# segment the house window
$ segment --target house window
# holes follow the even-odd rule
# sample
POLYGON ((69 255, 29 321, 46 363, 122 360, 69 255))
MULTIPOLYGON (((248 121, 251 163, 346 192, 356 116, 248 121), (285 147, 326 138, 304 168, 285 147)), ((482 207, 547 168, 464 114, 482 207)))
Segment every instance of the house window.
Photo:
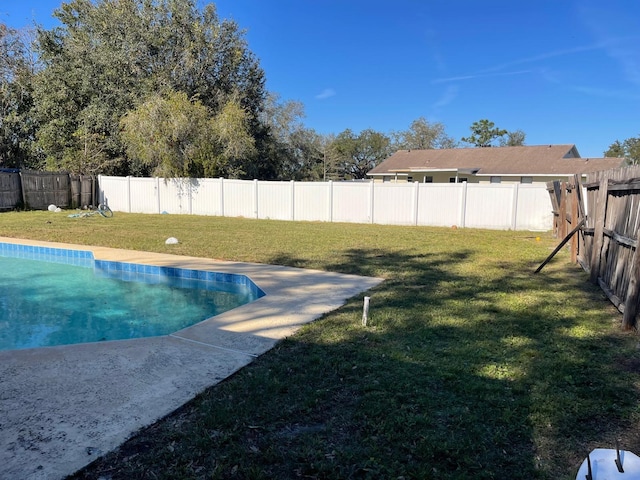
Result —
POLYGON ((490 183, 501 183, 501 177, 499 176, 491 176, 490 179, 490 183))
POLYGON ((391 182, 390 181, 390 177, 387 176, 383 176, 383 183, 391 182))
POLYGON ((451 183, 465 183, 469 180, 465 177, 458 177, 456 182, 456 177, 450 177, 449 182, 451 183))
POLYGON ((433 177, 431 176, 425 176, 424 179, 424 183, 433 183, 433 177))
POLYGON ((521 178, 521 182, 519 183, 526 184, 532 184, 533 182, 533 177, 529 176, 524 176, 522 177, 521 178))
POLYGON ((413 182, 413 178, 412 176, 408 176, 407 178, 407 182, 413 182))

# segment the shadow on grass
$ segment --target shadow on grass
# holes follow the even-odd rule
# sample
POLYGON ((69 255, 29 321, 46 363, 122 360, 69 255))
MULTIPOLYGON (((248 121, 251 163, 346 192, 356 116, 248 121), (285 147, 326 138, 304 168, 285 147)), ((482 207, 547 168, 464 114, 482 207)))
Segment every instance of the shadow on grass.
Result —
MULTIPOLYGON (((581 460, 592 448, 611 445, 620 437, 624 448, 640 453, 640 443, 632 430, 637 418, 638 359, 630 338, 611 325, 612 313, 599 291, 589 285, 580 271, 550 265, 543 274, 532 276, 535 265, 523 261, 488 263, 485 268, 471 269, 470 265, 483 261, 470 249, 451 254, 353 249, 326 260, 325 270, 387 278, 385 282, 366 294, 371 296, 370 325, 361 326, 361 297, 351 299, 344 307, 309 325, 230 378, 215 387, 72 478, 158 478, 284 478, 546 479, 573 478, 581 460)), ((305 267, 304 259, 280 256, 271 263, 305 267)))

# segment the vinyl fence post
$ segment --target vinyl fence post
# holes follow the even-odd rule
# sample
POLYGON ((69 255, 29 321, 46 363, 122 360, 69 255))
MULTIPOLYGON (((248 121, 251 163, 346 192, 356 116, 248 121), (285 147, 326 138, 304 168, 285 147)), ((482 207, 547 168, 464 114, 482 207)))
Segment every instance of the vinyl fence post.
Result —
POLYGON ((131 194, 131 176, 127 176, 126 179, 127 180, 126 185, 127 193, 126 191, 127 199, 127 203, 128 213, 132 213, 131 194))
POLYGON ((157 213, 159 214, 161 213, 161 209, 160 190, 160 177, 156 177, 156 186, 157 206, 157 213))
POLYGON ((291 221, 295 221, 295 181, 291 179, 290 186, 291 184, 290 197, 290 206, 291 204, 290 217, 291 221))
POLYGON ((334 196, 333 185, 333 181, 329 179, 328 184, 328 222, 332 223, 333 221, 333 204, 334 196))
POLYGON ((224 217, 225 215, 224 194, 224 181, 223 177, 219 177, 220 183, 219 194, 220 196, 219 198, 220 202, 220 216, 224 217))
POLYGON ((375 183, 372 179, 370 182, 370 188, 369 209, 369 213, 370 223, 374 223, 374 185, 375 183))
POLYGON ((254 178, 254 206, 255 218, 257 219, 259 218, 258 191, 258 180, 254 178))
MULTIPOLYGON (((459 221, 461 229, 466 227, 466 221, 467 199, 467 190, 468 182, 462 182, 462 197, 461 202, 460 223, 459 221)), ((458 185, 457 183, 453 186, 458 185)))
POLYGON ((419 193, 420 183, 418 182, 414 182, 414 187, 413 210, 413 223, 416 227, 418 224, 418 217, 419 193))
POLYGON ((519 188, 519 184, 514 182, 513 187, 513 194, 512 209, 511 228, 513 231, 517 231, 518 212, 519 188))

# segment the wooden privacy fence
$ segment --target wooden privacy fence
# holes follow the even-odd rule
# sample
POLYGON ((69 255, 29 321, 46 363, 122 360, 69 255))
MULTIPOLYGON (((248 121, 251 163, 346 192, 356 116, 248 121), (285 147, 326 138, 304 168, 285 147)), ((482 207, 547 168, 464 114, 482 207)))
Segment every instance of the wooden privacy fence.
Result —
POLYGON ((70 183, 68 174, 57 173, 53 174, 38 172, 21 172, 21 176, 24 207, 32 209, 45 209, 52 204, 62 208, 66 208, 70 206, 70 183))
POLYGON ((21 203, 22 199, 20 176, 18 172, 0 172, 0 210, 11 210, 21 203))
POLYGON ((572 260, 578 262, 590 275, 590 280, 601 287, 611 301, 623 314, 622 326, 626 329, 637 328, 637 318, 640 311, 640 256, 637 248, 640 238, 640 166, 593 173, 589 175, 585 184, 581 185, 576 177, 573 183, 563 183, 555 182, 548 184, 554 211, 554 231, 559 238, 570 239, 572 260), (586 189, 586 203, 582 194, 586 189))
POLYGON ((19 173, 13 172, 0 172, 0 209, 13 209, 23 207, 29 209, 35 209, 46 210, 52 204, 62 208, 77 208, 87 205, 96 205, 97 191, 96 178, 92 176, 62 173, 24 171, 19 173))

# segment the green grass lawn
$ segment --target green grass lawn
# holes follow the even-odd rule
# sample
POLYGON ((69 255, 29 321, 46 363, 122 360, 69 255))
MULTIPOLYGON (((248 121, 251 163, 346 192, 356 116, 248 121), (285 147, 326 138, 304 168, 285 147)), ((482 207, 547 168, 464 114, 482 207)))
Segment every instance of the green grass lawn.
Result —
POLYGON ((199 395, 196 399, 72 478, 79 479, 301 479, 573 479, 581 461, 592 448, 613 446, 618 438, 623 448, 640 454, 639 417, 640 355, 637 336, 620 330, 620 315, 563 251, 538 276, 532 273, 558 241, 536 233, 435 228, 266 221, 193 216, 116 214, 113 218, 67 218, 66 213, 22 212, 0 214, 0 235, 284 265, 383 277, 387 280, 369 292, 371 307, 368 327, 361 326, 362 295, 303 329, 227 380, 199 395), (182 242, 176 246, 163 244, 172 235, 182 242))

